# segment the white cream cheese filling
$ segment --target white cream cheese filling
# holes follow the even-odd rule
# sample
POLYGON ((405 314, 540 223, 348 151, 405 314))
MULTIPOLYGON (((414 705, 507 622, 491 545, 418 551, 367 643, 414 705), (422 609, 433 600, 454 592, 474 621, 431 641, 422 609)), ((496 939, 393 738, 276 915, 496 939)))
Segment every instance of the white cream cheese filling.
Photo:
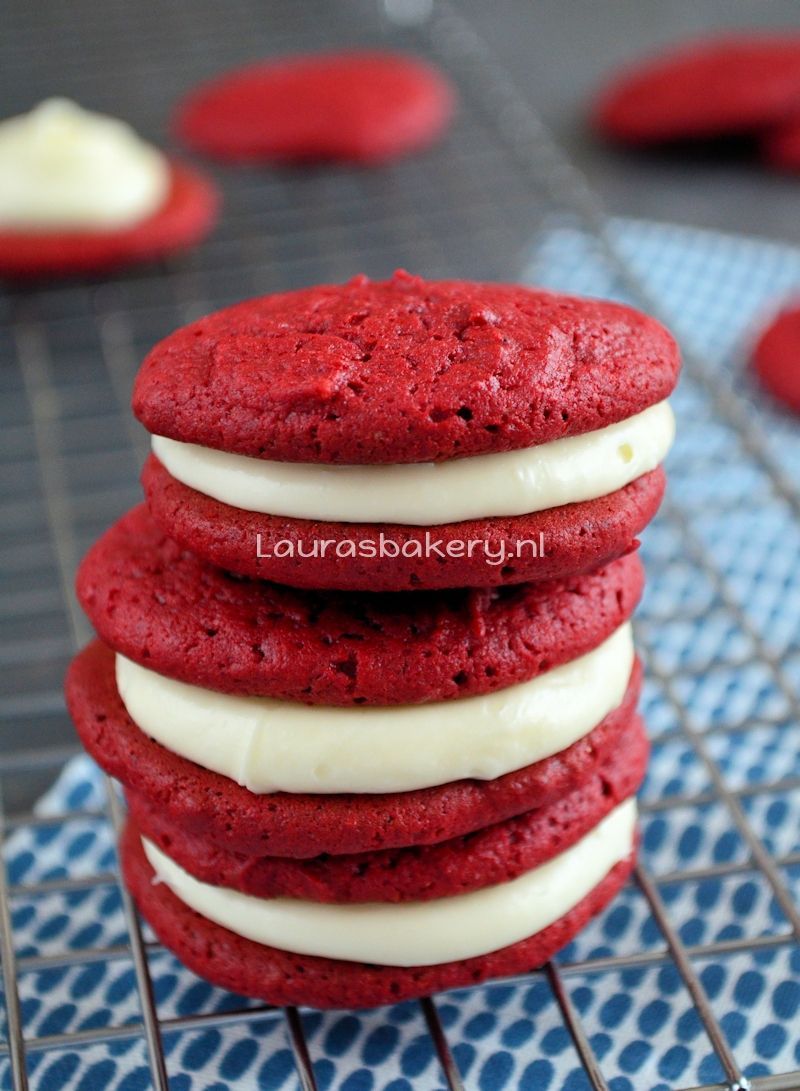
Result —
POLYGON ((269 461, 215 450, 154 435, 151 448, 171 476, 189 487, 233 507, 251 512, 303 519, 343 522, 390 523, 431 526, 477 518, 523 515, 603 496, 619 489, 661 464, 674 439, 674 418, 668 402, 661 402, 630 418, 595 431, 520 450, 428 463, 373 465, 331 465, 269 461))
POLYGON ((491 780, 561 751, 588 733, 624 699, 634 659, 631 625, 626 622, 594 650, 532 679, 485 695, 415 705, 334 707, 219 693, 164 677, 117 654, 116 676, 119 693, 129 714, 142 731, 174 753, 225 776, 256 793, 387 793, 418 789, 468 778, 491 780))
POLYGON ((0 227, 23 230, 93 229, 108 230, 130 226, 150 216, 165 204, 170 184, 170 170, 164 155, 141 139, 130 126, 119 120, 85 110, 67 99, 56 98, 44 102, 27 114, 0 121, 0 227))
POLYGON ((198 881, 145 838, 144 851, 157 876, 185 904, 208 919, 251 941, 294 953, 399 967, 431 965, 466 959, 496 951, 536 934, 568 913, 632 850, 636 819, 635 799, 629 799, 610 812, 598 825, 574 845, 551 860, 510 881, 475 891, 425 902, 393 903, 327 904, 288 898, 265 899, 198 881))

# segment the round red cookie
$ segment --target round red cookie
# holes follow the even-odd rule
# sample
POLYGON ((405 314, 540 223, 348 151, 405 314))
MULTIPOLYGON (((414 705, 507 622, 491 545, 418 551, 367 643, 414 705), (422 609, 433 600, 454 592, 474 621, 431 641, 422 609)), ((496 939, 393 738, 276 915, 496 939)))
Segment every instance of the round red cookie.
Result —
POLYGON ((786 171, 793 172, 800 172, 800 109, 798 109, 797 116, 761 137, 761 149, 766 160, 772 165, 786 171))
POLYGON ((386 52, 353 51, 288 57, 255 64, 226 73, 190 92, 177 109, 173 125, 178 136, 194 149, 227 161, 315 161, 336 160, 373 164, 397 158, 433 143, 453 116, 455 94, 441 72, 411 56, 386 52))
POLYGON ((219 203, 217 192, 207 178, 173 161, 171 165, 171 187, 164 207, 139 223, 122 229, 95 231, 78 230, 35 233, 0 229, 0 277, 42 277, 101 272, 135 263, 153 260, 184 249, 200 241, 212 228, 216 219, 219 203))
POLYGON ((623 702, 589 734, 560 753, 491 781, 466 780, 409 792, 378 795, 344 794, 335 795, 255 794, 226 777, 203 768, 175 754, 148 737, 134 723, 123 706, 115 685, 113 652, 96 640, 74 658, 66 679, 67 705, 82 743, 104 770, 160 809, 166 819, 198 838, 206 838, 228 851, 257 856, 269 855, 305 858, 327 853, 336 855, 435 843, 474 831, 556 800, 584 781, 611 750, 625 743, 631 731, 641 682, 641 666, 636 663, 623 702))
POLYGON ((317 287, 258 298, 211 315, 171 334, 150 352, 136 377, 133 411, 150 433, 260 459, 312 463, 377 464, 426 462, 524 448, 599 429, 636 414, 668 397, 678 377, 679 353, 673 338, 658 322, 622 304, 575 298, 517 286, 455 281, 428 281, 399 272, 388 282, 374 282, 361 275, 343 285, 317 287))
POLYGON ((493 953, 466 960, 416 968, 396 968, 288 953, 248 940, 208 920, 181 902, 164 883, 154 882, 155 874, 144 853, 138 829, 129 821, 120 848, 123 875, 139 909, 159 938, 189 969, 221 987, 277 1005, 305 1005, 320 1008, 361 1008, 393 1003, 460 986, 475 985, 487 979, 525 973, 540 967, 571 939, 622 887, 634 864, 634 850, 565 916, 532 937, 493 953))
POLYGON ((800 413, 800 306, 796 305, 784 310, 775 317, 761 335, 755 346, 752 357, 752 365, 761 383, 775 397, 795 412, 800 413))
POLYGON ((643 570, 634 553, 596 572, 548 584, 526 584, 504 589, 409 593, 405 596, 304 592, 269 583, 239 579, 189 553, 162 532, 142 505, 126 515, 91 548, 80 568, 77 581, 78 597, 99 635, 118 652, 154 671, 208 689, 324 705, 389 705, 443 700, 485 693, 519 683, 592 650, 630 617, 642 592, 643 570))
POLYGON ((623 744, 607 754, 582 783, 557 800, 494 825, 438 844, 301 860, 282 857, 253 857, 226 851, 205 838, 193 835, 168 820, 159 808, 135 793, 128 792, 129 810, 139 830, 193 876, 212 885, 229 887, 258 897, 291 897, 323 902, 346 903, 420 901, 456 895, 510 880, 564 852, 597 825, 608 813, 637 790, 643 780, 649 747, 643 725, 636 717, 623 744))
POLYGON ((638 535, 654 517, 663 496, 666 476, 660 467, 609 495, 528 515, 471 520, 431 527, 401 525, 324 522, 251 513, 227 505, 178 482, 152 454, 144 465, 142 481, 149 510, 162 529, 184 547, 231 572, 301 588, 380 592, 489 587, 560 579, 604 565, 636 549, 638 535), (474 541, 484 544, 470 555, 455 556, 447 552, 449 544, 474 541), (396 544, 391 558, 379 556, 383 540, 396 544), (314 551, 309 544, 320 541, 334 542, 327 552, 314 551), (376 556, 368 557, 365 542, 374 545, 376 556))
POLYGON ((615 76, 603 91, 594 112, 595 125, 603 135, 625 144, 642 145, 690 139, 713 138, 736 134, 756 133, 800 113, 800 34, 771 35, 741 34, 695 41, 674 47, 615 76))

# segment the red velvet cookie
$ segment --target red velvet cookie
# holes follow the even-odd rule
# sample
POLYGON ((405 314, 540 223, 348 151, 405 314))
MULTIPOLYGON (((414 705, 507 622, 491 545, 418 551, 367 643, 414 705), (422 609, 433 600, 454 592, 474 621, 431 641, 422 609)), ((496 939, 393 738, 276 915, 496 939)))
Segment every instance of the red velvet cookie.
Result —
POLYGON ((641 684, 641 666, 636 663, 623 702, 588 735, 560 753, 491 781, 464 780, 436 787, 382 795, 341 794, 337 795, 254 794, 226 777, 207 770, 167 750, 145 735, 133 722, 122 704, 115 683, 112 651, 96 640, 73 660, 65 682, 68 707, 82 743, 104 770, 160 809, 166 819, 198 838, 206 838, 228 851, 258 856, 271 855, 309 857, 324 853, 343 854, 434 843, 456 837, 554 801, 583 782, 613 748, 632 746, 631 735, 639 732, 634 712, 641 684))
POLYGON ((80 567, 77 583, 79 600, 102 639, 117 651, 159 673, 209 689, 325 705, 393 705, 464 697, 510 686, 587 653, 611 635, 632 613, 643 589, 643 571, 634 553, 599 571, 553 583, 484 591, 418 592, 396 595, 318 593, 236 578, 183 550, 160 530, 142 505, 115 524, 91 549, 80 567))
POLYGON ((795 412, 800 413, 800 306, 793 306, 784 310, 775 317, 761 335, 755 347, 752 358, 752 365, 763 386, 775 397, 795 412))
POLYGON ((191 970, 219 986, 277 1005, 294 1004, 325 1008, 360 1008, 388 1004, 456 987, 477 984, 487 979, 526 973, 543 965, 610 901, 624 883, 634 864, 634 854, 614 867, 598 885, 565 916, 532 937, 496 952, 466 960, 416 968, 396 968, 288 953, 247 940, 208 920, 182 903, 164 883, 154 883, 155 873, 145 857, 138 829, 129 822, 121 842, 121 862, 125 881, 142 913, 166 947, 173 951, 191 970))
POLYGON ((226 851, 205 838, 192 835, 166 818, 160 809, 135 793, 128 792, 129 810, 138 829, 193 876, 213 885, 230 887, 258 897, 292 897, 322 902, 395 902, 427 900, 464 893, 512 879, 565 851, 597 825, 608 813, 637 790, 644 776, 648 751, 647 738, 641 721, 635 718, 625 744, 608 753, 580 785, 546 805, 473 833, 431 845, 301 860, 283 857, 253 857, 226 851))
POLYGON ((442 73, 412 56, 385 52, 351 51, 274 59, 228 72, 192 91, 178 107, 174 123, 177 135, 194 149, 229 161, 310 161, 337 160, 373 164, 397 158, 428 145, 439 136, 453 115, 455 95, 442 73))
POLYGON ((800 113, 800 34, 779 35, 738 34, 681 44, 614 77, 602 94, 595 110, 595 124, 603 135, 625 144, 642 145, 689 139, 704 139, 736 134, 757 133, 800 113))
POLYGON ((656 321, 622 304, 574 298, 517 286, 451 281, 428 281, 399 272, 388 282, 372 282, 362 275, 343 285, 317 287, 259 298, 213 314, 171 334, 149 353, 136 380, 133 399, 134 412, 150 433, 258 459, 310 463, 380 464, 436 461, 528 447, 595 430, 630 417, 667 398, 675 385, 679 367, 678 349, 669 333, 656 321))
POLYGON ((0 229, 0 277, 39 277, 88 274, 161 258, 197 243, 211 230, 215 221, 219 202, 216 190, 202 175, 179 164, 171 163, 171 188, 164 206, 140 223, 120 229, 88 231, 84 230, 29 232, 0 229))
POLYGON ((477 588, 559 579, 604 565, 638 547, 637 537, 657 512, 664 491, 665 477, 660 467, 607 496, 520 516, 469 520, 432 527, 327 522, 263 515, 231 507, 184 485, 171 476, 153 455, 145 464, 142 481, 149 509, 163 530, 182 545, 223 568, 257 579, 267 579, 296 587, 382 592, 472 587, 477 588), (363 543, 380 543, 382 534, 397 546, 398 554, 390 558, 364 556, 363 543), (461 543, 478 540, 486 545, 469 556, 448 555, 448 542, 461 543), (337 543, 326 554, 314 554, 309 544, 320 540, 337 543), (345 551, 343 560, 335 554, 340 545, 345 551), (358 555, 348 555, 353 542, 358 555), (506 558, 503 564, 494 563, 501 555, 506 558), (432 541, 437 552, 427 549, 432 541))

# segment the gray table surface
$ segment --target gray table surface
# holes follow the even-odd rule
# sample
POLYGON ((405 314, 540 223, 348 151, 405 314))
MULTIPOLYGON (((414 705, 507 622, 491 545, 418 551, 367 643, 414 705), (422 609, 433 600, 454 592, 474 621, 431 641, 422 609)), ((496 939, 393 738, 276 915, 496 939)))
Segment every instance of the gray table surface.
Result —
POLYGON ((538 0, 502 0, 490 4, 483 0, 461 0, 461 5, 572 158, 581 167, 612 212, 759 235, 800 243, 800 179, 767 171, 754 162, 708 160, 625 152, 604 146, 588 132, 585 121, 586 107, 595 89, 620 65, 692 35, 744 28, 767 30, 800 30, 800 5, 794 0, 538 0))

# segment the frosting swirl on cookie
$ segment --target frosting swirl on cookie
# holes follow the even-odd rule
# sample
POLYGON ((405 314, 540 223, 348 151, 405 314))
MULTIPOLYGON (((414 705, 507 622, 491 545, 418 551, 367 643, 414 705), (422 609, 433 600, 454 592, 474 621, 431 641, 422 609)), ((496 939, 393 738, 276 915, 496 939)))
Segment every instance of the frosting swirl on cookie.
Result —
POLYGON ((47 99, 29 113, 0 121, 0 228, 27 231, 90 230, 102 231, 128 227, 144 220, 163 206, 169 191, 170 173, 167 161, 159 151, 139 138, 127 123, 107 116, 87 111, 65 98, 47 99))

